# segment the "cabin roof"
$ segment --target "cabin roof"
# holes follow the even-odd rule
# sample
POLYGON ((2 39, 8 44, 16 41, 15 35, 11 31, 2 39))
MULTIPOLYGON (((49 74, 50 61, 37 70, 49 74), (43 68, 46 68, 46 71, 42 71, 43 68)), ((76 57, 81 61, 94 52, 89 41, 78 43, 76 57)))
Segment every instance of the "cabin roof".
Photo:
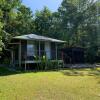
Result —
POLYGON ((47 37, 34 34, 27 34, 29 35, 24 35, 13 37, 13 39, 24 40, 31 40, 44 41, 54 42, 61 43, 65 43, 67 41, 64 41, 60 40, 47 37))

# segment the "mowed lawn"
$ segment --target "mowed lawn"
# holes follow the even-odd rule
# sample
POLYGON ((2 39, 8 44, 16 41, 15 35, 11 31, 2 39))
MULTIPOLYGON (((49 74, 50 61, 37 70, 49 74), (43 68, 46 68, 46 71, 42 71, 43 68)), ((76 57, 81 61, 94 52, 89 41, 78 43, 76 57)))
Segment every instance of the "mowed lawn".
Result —
MULTIPOLYGON (((11 76, 10 73, 6 71, 8 70, 5 71, 8 74, 3 74, 1 71, 0 82, 0 100, 100 100, 100 70, 98 69, 93 70, 91 69, 74 69, 72 70, 65 70, 42 72, 36 72, 18 73, 11 73, 11 76)), ((2 71, 4 72, 4 70, 2 71)))

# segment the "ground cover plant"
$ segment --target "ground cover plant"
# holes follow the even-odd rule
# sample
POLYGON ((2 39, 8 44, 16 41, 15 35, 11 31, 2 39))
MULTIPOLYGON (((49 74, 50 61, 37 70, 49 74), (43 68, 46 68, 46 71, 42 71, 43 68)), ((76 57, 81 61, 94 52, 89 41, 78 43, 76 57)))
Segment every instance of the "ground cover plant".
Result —
POLYGON ((0 71, 3 70, 3 75, 1 72, 0 75, 0 100, 99 100, 100 98, 100 70, 99 68, 95 69, 71 69, 55 71, 41 72, 16 72, 10 71, 5 68, 0 68, 0 71))

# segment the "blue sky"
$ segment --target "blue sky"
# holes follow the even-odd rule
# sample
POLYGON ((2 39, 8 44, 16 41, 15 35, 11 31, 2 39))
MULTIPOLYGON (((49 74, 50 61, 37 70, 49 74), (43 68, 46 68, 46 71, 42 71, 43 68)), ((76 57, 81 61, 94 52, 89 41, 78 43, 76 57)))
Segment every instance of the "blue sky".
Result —
POLYGON ((45 6, 46 6, 52 11, 57 11, 57 10, 60 5, 62 1, 63 0, 23 0, 23 4, 27 6, 28 7, 30 7, 34 14, 35 10, 40 10, 45 6))
MULTIPOLYGON (((40 10, 45 6, 47 6, 50 10, 54 12, 55 10, 56 12, 58 8, 63 0, 22 0, 24 5, 27 5, 25 6, 30 7, 34 14, 35 10, 40 10)), ((98 0, 93 0, 96 1, 98 0)))

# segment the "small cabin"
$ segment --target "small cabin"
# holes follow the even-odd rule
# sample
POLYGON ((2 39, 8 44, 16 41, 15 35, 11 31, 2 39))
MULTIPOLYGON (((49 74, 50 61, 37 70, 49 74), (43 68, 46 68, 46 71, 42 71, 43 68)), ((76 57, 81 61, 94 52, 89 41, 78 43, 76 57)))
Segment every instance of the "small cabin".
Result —
POLYGON ((39 63, 41 62, 41 58, 44 57, 49 60, 62 60, 61 53, 59 50, 60 45, 65 43, 65 41, 55 39, 47 37, 34 34, 27 34, 29 35, 25 35, 13 37, 13 38, 10 44, 11 52, 11 59, 12 64, 15 64, 13 65, 18 64, 20 67, 23 64, 25 64, 25 66, 28 64, 39 63))

